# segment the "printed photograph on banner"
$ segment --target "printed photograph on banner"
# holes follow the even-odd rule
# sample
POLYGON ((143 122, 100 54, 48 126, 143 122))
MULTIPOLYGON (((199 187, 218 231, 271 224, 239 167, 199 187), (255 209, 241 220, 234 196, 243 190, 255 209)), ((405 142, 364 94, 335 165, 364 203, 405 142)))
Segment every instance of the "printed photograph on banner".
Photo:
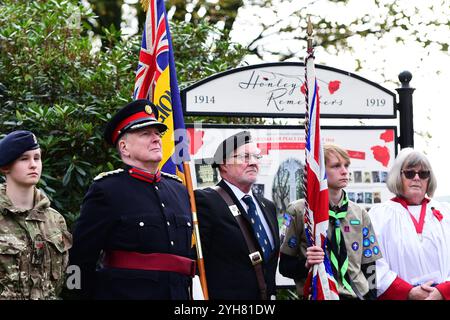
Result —
POLYGON ((348 199, 351 201, 356 202, 355 195, 355 193, 353 192, 348 192, 347 195, 348 195, 348 199))
POLYGON ((375 183, 379 183, 380 181, 380 172, 378 171, 372 171, 372 182, 375 183))
POLYGON ((260 184, 256 183, 252 186, 252 191, 256 196, 260 196, 263 197, 264 195, 264 188, 265 188, 264 184, 260 184))
POLYGON ((364 203, 367 204, 372 204, 372 192, 365 192, 364 195, 364 200, 365 198, 364 203))
POLYGON ((353 173, 354 179, 354 183, 362 183, 362 172, 360 171, 354 171, 353 173))
MULTIPOLYGON (((255 194, 264 196, 276 204, 281 237, 283 231, 289 223, 289 216, 286 212, 287 205, 295 200, 304 198, 303 187, 303 181, 305 161, 305 133, 303 127, 286 126, 282 127, 269 126, 249 127, 233 127, 195 124, 197 126, 187 125, 187 130, 190 143, 189 147, 191 160, 190 162, 194 188, 202 188, 214 186, 220 179, 220 173, 211 168, 212 158, 219 144, 225 139, 241 131, 249 130, 263 157, 259 161, 259 171, 257 180, 252 190, 255 194)), ((395 158, 395 142, 382 140, 386 132, 394 131, 393 127, 381 128, 339 128, 325 127, 321 130, 324 144, 336 144, 344 148, 349 154, 351 162, 349 169, 351 179, 346 189, 350 199, 368 209, 376 203, 385 201, 393 197, 385 185, 387 173, 395 158)), ((276 277, 282 284, 284 280, 280 277, 276 277)))
POLYGON ((356 195, 357 195, 356 198, 356 203, 363 203, 364 201, 364 193, 362 192, 357 192, 356 195))
POLYGON ((380 182, 382 183, 386 183, 387 179, 388 173, 387 171, 381 171, 380 176, 380 182))
POLYGON ((206 163, 195 163, 195 172, 197 188, 200 188, 211 187, 215 185, 219 182, 219 174, 217 169, 212 167, 210 164, 206 163))
POLYGON ((364 174, 364 183, 370 183, 372 182, 371 177, 371 176, 370 172, 365 171, 364 174))
POLYGON ((373 201, 374 205, 376 203, 381 203, 381 193, 379 192, 374 192, 373 195, 373 201))

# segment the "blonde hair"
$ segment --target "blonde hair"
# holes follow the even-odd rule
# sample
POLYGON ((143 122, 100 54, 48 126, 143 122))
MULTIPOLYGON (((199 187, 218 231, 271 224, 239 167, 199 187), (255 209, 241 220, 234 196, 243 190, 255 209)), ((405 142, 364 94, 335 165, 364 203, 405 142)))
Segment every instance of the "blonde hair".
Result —
POLYGON ((427 189, 427 193, 429 197, 433 196, 437 186, 437 181, 435 175, 433 171, 430 163, 426 156, 422 153, 411 148, 405 148, 400 151, 388 175, 387 182, 387 186, 390 192, 391 192, 397 196, 403 196, 404 191, 403 188, 403 184, 401 174, 403 169, 407 169, 419 166, 424 170, 430 170, 430 177, 428 181, 427 189))
POLYGON ((351 161, 349 156, 346 150, 337 145, 331 144, 325 144, 323 147, 324 151, 325 161, 326 164, 331 154, 334 154, 339 156, 344 159, 345 162, 349 165, 350 165, 351 161))

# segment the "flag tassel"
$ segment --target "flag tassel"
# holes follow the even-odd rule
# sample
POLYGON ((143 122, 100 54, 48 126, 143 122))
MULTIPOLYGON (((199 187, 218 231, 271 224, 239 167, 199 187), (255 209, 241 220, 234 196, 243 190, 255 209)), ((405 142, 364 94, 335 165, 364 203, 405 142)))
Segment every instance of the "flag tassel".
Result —
POLYGON ((146 12, 147 12, 149 5, 149 0, 141 0, 140 3, 141 1, 141 5, 145 13, 146 12))

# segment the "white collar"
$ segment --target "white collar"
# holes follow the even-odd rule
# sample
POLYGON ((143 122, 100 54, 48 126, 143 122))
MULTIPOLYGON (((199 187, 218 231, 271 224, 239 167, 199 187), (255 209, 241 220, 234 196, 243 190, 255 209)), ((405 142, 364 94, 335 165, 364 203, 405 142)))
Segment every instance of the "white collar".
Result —
POLYGON ((223 180, 230 188, 238 199, 241 201, 244 196, 248 195, 253 198, 252 199, 255 203, 255 198, 254 198, 252 193, 250 190, 250 193, 245 193, 237 187, 229 182, 225 180, 223 180))

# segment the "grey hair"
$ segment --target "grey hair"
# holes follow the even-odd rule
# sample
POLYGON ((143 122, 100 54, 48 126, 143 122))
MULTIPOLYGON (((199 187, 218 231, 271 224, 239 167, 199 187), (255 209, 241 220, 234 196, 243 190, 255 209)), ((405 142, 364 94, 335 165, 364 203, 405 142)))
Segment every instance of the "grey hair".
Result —
POLYGON ((116 149, 121 159, 122 159, 122 154, 120 150, 119 144, 121 140, 126 140, 128 136, 128 132, 125 132, 119 139, 116 143, 116 149))
POLYGON ((426 192, 429 197, 433 197, 435 191, 437 186, 437 181, 434 172, 428 159, 422 152, 416 151, 411 148, 405 148, 400 151, 388 175, 387 182, 387 186, 390 192, 391 192, 397 196, 403 196, 404 191, 403 186, 401 174, 402 169, 406 169, 415 167, 420 166, 424 170, 430 170, 430 177, 428 181, 427 191, 426 192))

